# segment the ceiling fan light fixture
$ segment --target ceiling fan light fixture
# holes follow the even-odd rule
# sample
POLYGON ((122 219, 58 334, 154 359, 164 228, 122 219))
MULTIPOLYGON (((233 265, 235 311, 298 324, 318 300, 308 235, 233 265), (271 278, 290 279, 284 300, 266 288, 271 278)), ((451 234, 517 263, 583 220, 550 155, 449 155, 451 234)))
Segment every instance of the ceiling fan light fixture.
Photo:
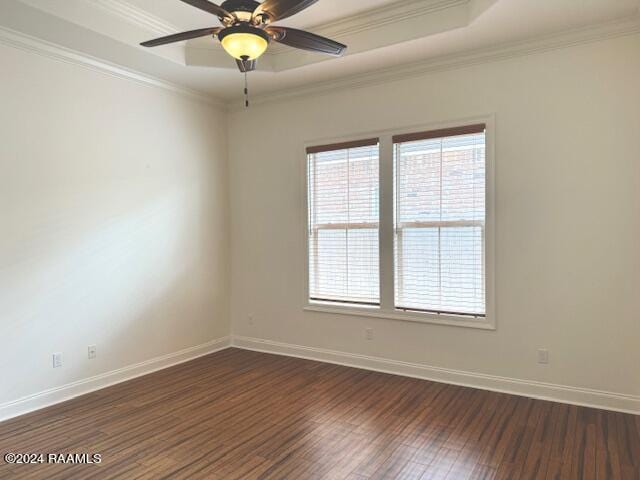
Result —
POLYGON ((180 0, 184 3, 215 16, 222 25, 177 33, 143 42, 140 46, 153 47, 209 36, 218 38, 226 52, 235 59, 238 69, 245 74, 256 69, 257 59, 264 54, 272 40, 276 42, 293 48, 340 57, 348 47, 340 42, 306 31, 282 26, 274 26, 271 22, 278 22, 312 6, 320 0, 264 0, 260 2, 253 0, 225 0, 220 6, 209 0, 180 0))
POLYGON ((260 57, 266 51, 271 37, 261 29, 247 25, 236 25, 226 28, 218 33, 218 37, 225 51, 233 57, 239 60, 254 60, 260 57))

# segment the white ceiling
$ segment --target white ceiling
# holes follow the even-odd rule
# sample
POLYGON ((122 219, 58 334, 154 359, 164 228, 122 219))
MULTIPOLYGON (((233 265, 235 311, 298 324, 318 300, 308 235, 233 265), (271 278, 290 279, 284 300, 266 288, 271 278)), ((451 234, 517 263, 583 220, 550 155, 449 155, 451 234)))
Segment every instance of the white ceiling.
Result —
MULTIPOLYGON (((639 15, 640 0, 366 0, 319 0, 314 6, 282 22, 283 25, 307 29, 343 42, 350 46, 347 56, 335 59, 272 44, 267 55, 260 60, 262 70, 250 74, 252 92, 257 95, 285 90, 384 69, 552 35, 569 30, 628 19, 639 15)), ((17 31, 208 94, 222 100, 236 99, 242 94, 243 80, 232 59, 210 38, 151 49, 140 48, 139 42, 179 31, 218 25, 215 17, 176 0, 1 0, 0 5, 0 26, 17 31)))
MULTIPOLYGON (((310 8, 286 20, 286 25, 298 28, 321 24, 342 17, 346 17, 358 14, 369 8, 376 8, 382 5, 394 3, 394 0, 320 0, 310 8), (337 8, 340 9, 336 15, 337 8)), ((165 19, 171 19, 171 23, 181 28, 187 29, 198 28, 211 22, 211 16, 195 8, 190 7, 177 0, 127 0, 128 3, 165 19)), ((213 3, 221 4, 225 0, 221 0, 213 3)))

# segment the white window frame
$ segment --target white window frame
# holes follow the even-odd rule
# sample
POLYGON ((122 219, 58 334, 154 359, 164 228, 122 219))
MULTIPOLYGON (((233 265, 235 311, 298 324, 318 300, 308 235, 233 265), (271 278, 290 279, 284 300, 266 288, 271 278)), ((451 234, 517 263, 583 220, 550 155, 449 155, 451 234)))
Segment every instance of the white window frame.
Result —
POLYGON ((304 291, 303 308, 306 312, 318 312, 433 324, 493 330, 497 328, 495 305, 495 159, 495 115, 489 114, 484 116, 452 120, 447 122, 408 126, 381 131, 367 132, 358 132, 338 138, 327 138, 305 141, 301 148, 302 166, 301 170, 303 199, 303 228, 305 255, 303 278, 304 291), (485 289, 486 313, 483 317, 397 310, 395 307, 394 284, 394 151, 393 136, 419 131, 427 131, 464 126, 481 123, 486 124, 485 141, 486 186, 485 249, 485 289), (330 302, 310 301, 309 290, 309 277, 308 196, 307 173, 308 164, 307 149, 316 145, 349 142, 378 136, 380 152, 379 156, 380 194, 379 218, 380 286, 380 306, 350 305, 330 302))

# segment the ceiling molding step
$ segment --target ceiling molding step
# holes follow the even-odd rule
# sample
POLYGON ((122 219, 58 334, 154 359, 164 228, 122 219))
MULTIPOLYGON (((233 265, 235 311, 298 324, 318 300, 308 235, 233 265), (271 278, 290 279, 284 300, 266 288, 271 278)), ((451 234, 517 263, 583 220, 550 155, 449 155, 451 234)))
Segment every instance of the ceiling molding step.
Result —
MULTIPOLYGON (((224 51, 222 47, 216 48, 208 48, 190 47, 185 50, 185 66, 193 66, 239 70, 234 58, 224 51)), ((274 72, 270 54, 264 54, 257 60, 257 71, 268 72, 274 72)))
POLYGON ((175 26, 158 17, 151 14, 123 0, 83 0, 86 2, 96 6, 144 30, 160 35, 168 35, 176 33, 180 30, 175 26))
MULTIPOLYGON (((314 29, 312 31, 326 37, 332 38, 349 46, 344 56, 350 56, 409 41, 430 36, 468 26, 469 22, 468 16, 469 14, 468 3, 451 4, 446 8, 431 10, 422 15, 411 16, 393 23, 385 23, 374 28, 368 28, 353 32, 336 34, 314 29)), ((315 63, 332 61, 331 57, 320 55, 314 53, 287 48, 286 52, 272 51, 274 68, 277 71, 284 71, 315 63)))
MULTIPOLYGON (((220 43, 212 41, 210 46, 205 46, 200 38, 195 41, 188 41, 184 50, 184 65, 190 67, 202 67, 237 70, 238 68, 234 58, 229 55, 222 47, 220 43)), ((264 72, 275 72, 273 64, 273 55, 268 51, 258 58, 256 70, 264 72)))
MULTIPOLYGON (((348 17, 318 25, 308 28, 324 35, 339 35, 350 34, 375 29, 386 25, 393 24, 432 14, 436 12, 461 6, 466 7, 476 0, 403 0, 348 17)), ((288 47, 282 47, 284 51, 288 47)))
MULTIPOLYGON (((314 84, 310 86, 299 87, 255 96, 252 100, 252 106, 279 102, 294 99, 326 95, 342 90, 355 89, 385 83, 398 81, 434 72, 454 69, 542 53, 623 36, 631 35, 640 33, 640 14, 630 18, 584 27, 531 40, 523 41, 467 52, 443 56, 403 66, 397 66, 314 84)), ((236 99, 227 103, 229 111, 238 111, 243 109, 243 104, 236 99)))
POLYGON ((93 57, 89 55, 54 44, 20 32, 0 26, 0 44, 19 49, 24 51, 38 54, 51 59, 87 68, 100 73, 132 81, 140 85, 159 88, 175 93, 193 100, 226 110, 227 104, 221 100, 206 94, 139 72, 93 57))
POLYGON ((474 0, 471 6, 470 11, 470 23, 472 23, 479 17, 495 4, 498 3, 498 0, 474 0))
POLYGON ((117 25, 126 24, 129 28, 134 27, 134 31, 139 35, 169 35, 179 31, 177 27, 123 0, 17 0, 24 4, 76 24, 116 38, 121 32, 115 29, 117 25), (105 17, 106 12, 111 18, 105 17))
MULTIPOLYGON (((26 6, 64 21, 81 27, 119 42, 130 45, 136 45, 140 42, 155 37, 176 33, 179 29, 163 20, 129 4, 123 0, 12 0, 26 6)), ((185 44, 175 44, 159 49, 148 50, 149 54, 161 57, 179 65, 185 66, 185 44)), ((7 2, 10 0, 0 0, 7 2)))
MULTIPOLYGON (((336 22, 329 23, 310 29, 315 33, 341 41, 349 46, 345 55, 352 55, 422 38, 468 26, 491 6, 497 0, 409 0, 395 3, 373 11, 336 22)), ((331 59, 308 52, 303 52, 279 45, 270 52, 273 56, 274 71, 284 71, 331 59)))
MULTIPOLYGON (((339 20, 318 25, 306 29, 323 36, 333 38, 349 46, 345 55, 352 55, 429 36, 467 26, 498 0, 403 0, 339 20)), ((320 62, 331 61, 331 57, 299 50, 279 44, 272 43, 268 52, 268 71, 281 72, 320 62)), ((212 42, 206 47, 201 40, 194 40, 187 43, 186 51, 187 65, 206 66, 216 68, 229 68, 215 55, 208 57, 202 52, 190 54, 190 50, 195 48, 216 50, 218 45, 212 42)))

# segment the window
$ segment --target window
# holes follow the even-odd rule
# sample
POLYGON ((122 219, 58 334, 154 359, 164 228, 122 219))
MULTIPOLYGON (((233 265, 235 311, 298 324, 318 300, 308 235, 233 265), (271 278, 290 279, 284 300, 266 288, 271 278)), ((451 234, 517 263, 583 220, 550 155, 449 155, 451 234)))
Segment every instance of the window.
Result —
POLYGON ((378 138, 364 141, 310 148, 307 152, 308 161, 309 271, 309 297, 312 301, 331 302, 376 306, 380 304, 379 288, 379 159, 378 138))
POLYGON ((397 309, 461 315, 485 316, 484 246, 485 241, 485 125, 474 126, 399 136, 394 137, 395 215, 394 263, 395 267, 395 305, 397 309))
POLYGON ((371 139, 307 148, 308 262, 307 310, 494 329, 495 325, 493 275, 493 197, 491 129, 485 127, 492 120, 488 118, 472 124, 443 129, 425 129, 419 133, 384 132, 371 139))

